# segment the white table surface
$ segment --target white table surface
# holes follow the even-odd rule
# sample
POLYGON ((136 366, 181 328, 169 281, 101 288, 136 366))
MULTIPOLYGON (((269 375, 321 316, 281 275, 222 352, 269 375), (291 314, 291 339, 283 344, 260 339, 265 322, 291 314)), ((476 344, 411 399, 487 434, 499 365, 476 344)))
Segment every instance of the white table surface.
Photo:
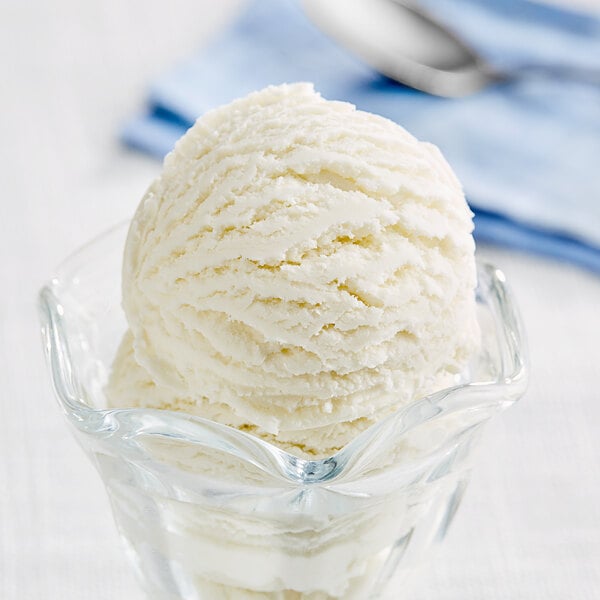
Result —
MULTIPOLYGON (((0 7, 0 186, 0 270, 4 286, 0 298, 0 592, 1 600, 142 600, 140 593, 122 553, 100 480, 67 431, 51 392, 42 357, 35 306, 36 291, 64 256, 90 237, 131 214, 146 186, 159 169, 158 164, 120 148, 114 134, 121 122, 141 105, 144 87, 152 77, 210 37, 239 5, 237 0, 103 0, 2 0, 0 7)), ((488 428, 470 489, 449 536, 413 600, 598 600, 600 591, 600 278, 569 266, 495 248, 481 247, 479 253, 504 268, 521 306, 529 336, 532 359, 532 381, 526 397, 488 428)))

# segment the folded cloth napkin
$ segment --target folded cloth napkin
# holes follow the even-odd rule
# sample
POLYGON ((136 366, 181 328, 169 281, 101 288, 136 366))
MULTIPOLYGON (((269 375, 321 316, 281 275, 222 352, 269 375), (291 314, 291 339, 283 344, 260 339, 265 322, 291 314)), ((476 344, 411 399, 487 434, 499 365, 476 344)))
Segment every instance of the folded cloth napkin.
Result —
POLYGON ((422 0, 422 4, 466 40, 497 68, 510 71, 537 65, 548 69, 547 75, 531 73, 505 81, 464 99, 447 99, 430 96, 389 81, 340 48, 309 22, 295 0, 251 0, 235 23, 217 41, 160 78, 151 88, 148 113, 126 124, 121 137, 128 145, 161 157, 170 150, 178 137, 205 111, 265 85, 296 81, 312 81, 325 98, 351 101, 359 107, 397 121, 421 139, 438 144, 457 173, 475 213, 476 238, 560 258, 600 272, 600 26, 600 15, 575 13, 526 0, 422 0), (574 77, 558 77, 561 70, 580 74, 574 77), (587 82, 584 77, 586 70, 591 76, 587 82))

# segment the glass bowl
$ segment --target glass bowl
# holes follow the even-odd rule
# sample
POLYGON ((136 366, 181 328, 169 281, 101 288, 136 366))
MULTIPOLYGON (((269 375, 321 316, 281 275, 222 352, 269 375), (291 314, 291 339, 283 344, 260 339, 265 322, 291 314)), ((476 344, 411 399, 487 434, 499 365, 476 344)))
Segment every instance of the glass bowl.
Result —
POLYGON ((482 332, 482 348, 453 386, 413 402, 362 433, 334 456, 321 460, 303 460, 249 434, 212 421, 178 412, 143 409, 106 409, 103 390, 111 363, 127 324, 120 306, 121 257, 128 225, 122 224, 96 239, 66 260, 40 294, 39 303, 44 345, 54 390, 73 432, 104 480, 118 527, 148 598, 164 600, 328 600, 405 599, 407 579, 416 572, 429 548, 443 539, 463 495, 471 468, 474 446, 485 422, 515 402, 526 389, 527 369, 522 328, 501 271, 490 265, 478 265, 478 314, 482 332))

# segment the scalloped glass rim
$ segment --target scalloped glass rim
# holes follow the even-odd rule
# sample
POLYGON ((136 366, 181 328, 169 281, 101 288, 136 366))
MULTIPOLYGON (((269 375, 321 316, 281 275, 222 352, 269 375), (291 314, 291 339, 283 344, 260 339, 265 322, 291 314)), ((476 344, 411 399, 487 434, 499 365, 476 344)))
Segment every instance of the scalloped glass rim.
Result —
MULTIPOLYGON (((231 454, 249 462, 278 479, 295 484, 320 483, 337 479, 355 479, 388 450, 390 438, 397 441, 419 426, 450 414, 462 412, 477 413, 476 423, 483 423, 494 413, 513 404, 526 390, 528 365, 522 323, 506 285, 504 273, 492 265, 478 263, 478 302, 485 307, 493 319, 497 349, 497 373, 489 379, 468 381, 445 389, 407 405, 363 432, 333 456, 317 460, 302 459, 252 435, 213 421, 184 413, 151 409, 101 409, 90 406, 86 388, 73 365, 67 332, 67 324, 73 315, 63 304, 65 285, 76 281, 89 260, 110 256, 119 263, 128 223, 121 223, 93 240, 67 258, 58 268, 55 275, 39 292, 39 308, 44 348, 55 394, 68 419, 80 432, 100 440, 125 441, 121 446, 124 453, 143 453, 141 446, 131 442, 146 436, 167 438, 208 447, 231 454)), ((449 450, 443 446, 427 458, 428 463, 449 450)), ((120 277, 120 264, 114 264, 106 271, 120 277)))

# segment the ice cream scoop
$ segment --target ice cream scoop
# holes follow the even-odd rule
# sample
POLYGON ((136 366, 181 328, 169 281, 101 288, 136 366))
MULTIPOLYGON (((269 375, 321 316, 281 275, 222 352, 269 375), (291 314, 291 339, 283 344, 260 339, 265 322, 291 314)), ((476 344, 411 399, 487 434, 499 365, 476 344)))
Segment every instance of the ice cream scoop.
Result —
POLYGON ((111 405, 182 409, 267 437, 299 455, 325 456, 344 446, 360 432, 399 407, 451 384, 478 344, 478 327, 475 312, 475 273, 472 216, 456 177, 436 147, 419 141, 397 124, 344 103, 324 100, 309 84, 272 86, 203 115, 188 131, 165 161, 162 174, 147 191, 130 226, 123 265, 123 305, 130 330, 115 362, 107 393, 111 405))
MULTIPOLYGON (((543 61, 524 62, 500 69, 492 64, 480 53, 440 20, 421 3, 410 0, 303 0, 302 5, 310 19, 337 42, 377 70, 391 79, 434 95, 454 97, 470 95, 494 83, 533 78, 544 78, 579 81, 599 85, 600 71, 593 67, 579 67, 558 62, 547 63, 543 61)), ((500 24, 496 29, 488 26, 490 36, 507 36, 500 24)))

